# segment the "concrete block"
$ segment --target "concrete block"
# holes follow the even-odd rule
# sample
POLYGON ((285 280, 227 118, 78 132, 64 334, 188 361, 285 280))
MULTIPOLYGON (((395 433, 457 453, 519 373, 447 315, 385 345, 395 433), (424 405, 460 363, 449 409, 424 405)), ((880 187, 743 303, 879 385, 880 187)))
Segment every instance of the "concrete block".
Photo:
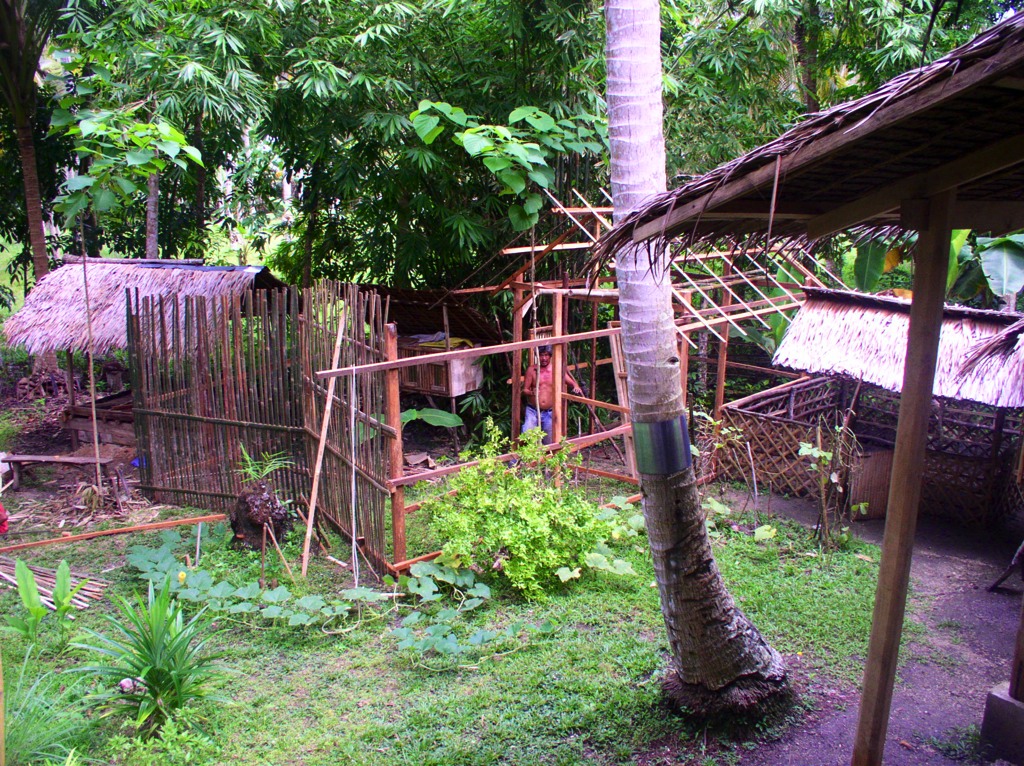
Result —
POLYGON ((1009 681, 995 686, 987 696, 982 726, 981 738, 983 744, 988 750, 987 754, 995 758, 999 758, 1017 766, 1024 766, 1024 702, 1013 699, 1009 693, 1009 681))

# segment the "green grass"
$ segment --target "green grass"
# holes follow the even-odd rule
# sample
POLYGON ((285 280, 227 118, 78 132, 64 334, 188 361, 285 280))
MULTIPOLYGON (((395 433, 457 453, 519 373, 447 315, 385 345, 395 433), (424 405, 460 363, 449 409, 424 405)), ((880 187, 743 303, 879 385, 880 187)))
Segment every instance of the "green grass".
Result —
MULTIPOLYGON (((555 622, 561 627, 552 637, 530 643, 509 655, 481 662, 478 669, 425 670, 411 651, 400 651, 390 633, 401 613, 375 611, 345 622, 346 632, 328 636, 317 629, 287 629, 221 617, 228 632, 216 641, 232 671, 223 692, 235 702, 230 706, 203 705, 204 729, 215 736, 197 762, 213 764, 579 764, 626 764, 657 745, 681 750, 680 762, 727 764, 757 733, 730 740, 726 734, 712 736, 665 709, 659 689, 668 649, 648 552, 635 542, 615 548, 638 571, 635 578, 588 573, 536 603, 503 594, 474 614, 480 624, 503 625, 514 620, 555 622)), ((736 601, 783 654, 802 653, 801 664, 822 677, 844 682, 856 680, 865 654, 879 550, 861 543, 822 557, 805 529, 775 519, 777 538, 757 544, 749 534, 750 518, 730 515, 739 532, 719 518, 715 554, 736 601)), ((159 535, 153 533, 26 551, 33 563, 52 567, 65 557, 73 567, 95 572, 120 565, 130 545, 160 546, 159 535)), ((293 587, 273 553, 267 559, 268 573, 299 595, 310 592, 329 597, 352 585, 331 563, 316 558, 308 583, 293 587)), ((199 565, 239 584, 258 575, 259 554, 212 545, 199 565)), ((154 756, 128 749, 118 722, 107 722, 87 755, 108 763, 141 764, 154 756)), ((55 626, 44 624, 41 669, 83 663, 79 655, 56 655, 55 626)), ((126 595, 142 586, 129 566, 104 573, 114 591, 126 595)), ((0 646, 6 666, 25 654, 21 639, 5 637, 0 646)), ((82 612, 79 624, 97 628, 105 605, 82 612)), ((296 529, 284 547, 291 561, 296 561, 302 535, 296 529)), ((16 608, 16 594, 0 590, 0 613, 16 608)), ((339 540, 331 554, 346 561, 348 549, 339 540)), ((194 546, 194 536, 182 543, 182 551, 194 546)))

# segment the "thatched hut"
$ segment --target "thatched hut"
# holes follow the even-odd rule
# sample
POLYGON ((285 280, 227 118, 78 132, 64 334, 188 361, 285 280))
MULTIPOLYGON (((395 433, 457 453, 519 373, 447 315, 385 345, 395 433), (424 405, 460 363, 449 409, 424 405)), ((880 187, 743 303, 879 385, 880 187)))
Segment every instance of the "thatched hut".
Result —
MULTIPOLYGON (((884 516, 895 442, 909 326, 910 302, 899 299, 845 292, 811 289, 772 362, 813 376, 749 396, 726 405, 722 420, 742 434, 743 449, 734 451, 725 463, 735 476, 748 476, 752 467, 761 481, 796 495, 817 492, 816 475, 810 468, 811 457, 799 455, 800 442, 814 443, 819 424, 829 429, 846 419, 858 441, 847 494, 850 504, 866 503, 869 517, 884 516)), ((961 369, 975 347, 1019 322, 1021 315, 948 306, 944 310, 930 416, 920 509, 923 513, 957 518, 973 523, 986 523, 1024 508, 1014 477, 1024 405, 1020 365, 989 363, 964 377, 961 369)))
MULTIPOLYGON (((128 345, 127 314, 127 294, 177 301, 185 297, 201 296, 211 300, 240 296, 252 291, 277 288, 285 286, 265 268, 258 266, 221 267, 203 265, 201 261, 149 260, 71 259, 41 279, 29 294, 22 308, 5 321, 3 328, 8 344, 24 346, 32 354, 66 351, 67 355, 67 386, 69 403, 64 419, 76 447, 80 432, 92 431, 92 408, 76 405, 72 358, 73 351, 103 356, 128 345)), ((97 423, 102 441, 130 445, 135 444, 131 392, 119 392, 97 400, 97 423)))
POLYGON ((252 290, 276 288, 285 286, 265 268, 258 266, 223 267, 202 265, 200 261, 88 259, 84 265, 81 259, 69 259, 66 264, 43 277, 28 295, 24 307, 4 322, 4 332, 9 344, 23 346, 32 354, 61 351, 81 351, 101 355, 127 346, 126 290, 142 296, 162 296, 167 297, 204 296, 208 298, 242 295, 252 290), (86 311, 86 286, 88 290, 88 315, 86 311))

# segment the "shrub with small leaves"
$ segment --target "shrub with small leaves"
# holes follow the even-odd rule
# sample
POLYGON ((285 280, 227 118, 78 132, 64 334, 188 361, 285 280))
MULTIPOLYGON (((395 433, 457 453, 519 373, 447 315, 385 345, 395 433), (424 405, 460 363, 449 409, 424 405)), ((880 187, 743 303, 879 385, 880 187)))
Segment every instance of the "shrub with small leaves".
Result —
POLYGON ((477 465, 464 469, 448 480, 447 488, 455 492, 429 500, 423 506, 431 515, 431 529, 438 539, 444 540, 444 562, 459 568, 499 574, 530 599, 542 598, 548 588, 558 584, 560 570, 587 567, 617 571, 614 565, 598 547, 612 536, 618 512, 605 512, 570 485, 570 451, 547 452, 540 444, 541 431, 526 435, 513 464, 505 465, 497 457, 507 451, 508 444, 492 424, 477 465), (560 474, 565 480, 560 484, 553 479, 560 474))

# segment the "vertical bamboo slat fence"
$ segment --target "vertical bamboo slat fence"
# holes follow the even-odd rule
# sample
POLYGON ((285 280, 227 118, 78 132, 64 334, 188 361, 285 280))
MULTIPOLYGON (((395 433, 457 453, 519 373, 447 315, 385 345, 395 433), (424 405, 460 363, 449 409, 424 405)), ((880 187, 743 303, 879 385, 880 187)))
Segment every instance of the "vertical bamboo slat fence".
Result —
MULTIPOLYGON (((339 378, 336 384, 320 481, 317 512, 350 539, 354 537, 378 574, 384 574, 391 559, 387 543, 387 516, 390 494, 388 487, 391 441, 401 434, 385 422, 385 372, 339 378)), ((380 298, 375 293, 361 293, 356 286, 322 283, 304 292, 304 315, 303 372, 305 388, 304 413, 308 460, 312 466, 317 451, 327 395, 327 382, 316 378, 316 371, 332 367, 334 347, 339 323, 344 326, 339 366, 367 364, 386 360, 384 318, 380 298)))
POLYGON ((236 472, 243 444, 250 455, 283 452, 297 461, 271 477, 284 496, 299 497, 307 482, 299 373, 298 296, 295 290, 249 293, 244 297, 209 298, 190 296, 181 300, 128 296, 128 326, 136 432, 139 444, 141 488, 159 501, 227 510, 237 497, 242 482, 236 472))
MULTIPOLYGON (((280 494, 303 507, 308 501, 328 388, 314 373, 331 365, 339 322, 343 325, 340 364, 353 366, 386 360, 384 318, 379 298, 333 282, 300 292, 294 288, 214 299, 187 296, 179 301, 128 295, 128 322, 136 430, 139 445, 141 488, 158 501, 229 511, 242 487, 236 469, 243 444, 250 455, 285 452, 294 463, 270 477, 280 494)), ((337 382, 317 504, 318 514, 350 539, 355 537, 370 564, 383 573, 391 556, 405 551, 389 551, 387 521, 393 442, 401 434, 386 422, 384 372, 337 382)))

